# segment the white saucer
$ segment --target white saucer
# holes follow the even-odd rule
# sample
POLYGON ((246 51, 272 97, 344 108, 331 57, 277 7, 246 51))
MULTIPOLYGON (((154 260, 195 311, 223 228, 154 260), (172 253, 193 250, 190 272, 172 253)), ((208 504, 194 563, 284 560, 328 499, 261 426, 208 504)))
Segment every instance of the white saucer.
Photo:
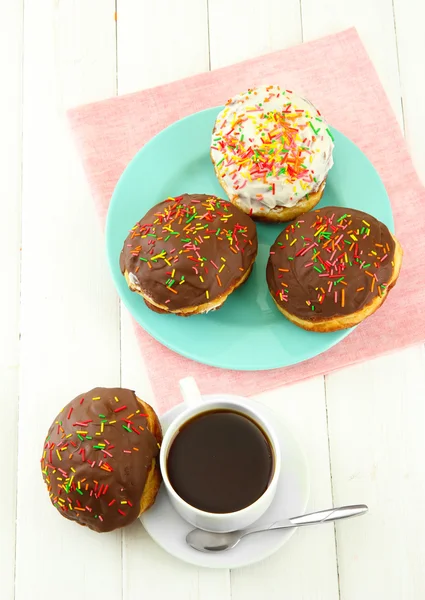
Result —
MULTIPOLYGON (((198 552, 187 545, 185 540, 186 536, 193 527, 181 518, 171 506, 165 489, 162 485, 155 503, 140 519, 147 532, 158 545, 172 555, 186 562, 197 566, 215 568, 240 568, 262 560, 274 553, 291 537, 296 529, 284 529, 254 534, 243 540, 233 549, 215 554, 198 552)), ((303 514, 306 508, 309 495, 309 472, 305 457, 298 444, 273 410, 252 400, 244 399, 245 404, 254 406, 258 412, 264 412, 264 416, 273 423, 281 444, 282 468, 279 483, 275 498, 269 509, 257 523, 267 525, 278 520, 303 514)), ((173 408, 160 418, 164 433, 170 424, 184 409, 183 403, 173 408)), ((211 400, 215 398, 233 398, 228 395, 211 395, 204 398, 211 400)))

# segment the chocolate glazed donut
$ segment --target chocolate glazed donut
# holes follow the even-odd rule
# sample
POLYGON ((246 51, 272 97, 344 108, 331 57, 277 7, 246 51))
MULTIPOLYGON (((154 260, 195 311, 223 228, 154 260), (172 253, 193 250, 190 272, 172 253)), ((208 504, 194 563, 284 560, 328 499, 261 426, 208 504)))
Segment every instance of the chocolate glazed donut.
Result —
POLYGON ((323 332, 334 331, 354 326, 379 308, 396 282, 402 262, 402 251, 401 246, 385 225, 370 215, 357 210, 338 207, 327 207, 304 215, 286 227, 276 240, 271 249, 267 269, 267 280, 270 292, 279 310, 290 320, 304 329, 323 332))
POLYGON ((160 422, 152 408, 137 397, 133 391, 121 388, 96 388, 76 397, 60 412, 50 427, 44 444, 41 462, 42 473, 52 503, 61 515, 98 532, 107 532, 131 523, 154 502, 161 482, 161 477, 157 458, 162 437, 160 422))
POLYGON ((169 198, 153 207, 133 228, 125 241, 120 257, 120 267, 131 290, 140 294, 150 309, 160 312, 169 312, 184 316, 211 311, 221 306, 231 292, 248 278, 257 254, 257 236, 255 224, 250 218, 229 202, 212 196, 192 194, 173 198, 169 198))

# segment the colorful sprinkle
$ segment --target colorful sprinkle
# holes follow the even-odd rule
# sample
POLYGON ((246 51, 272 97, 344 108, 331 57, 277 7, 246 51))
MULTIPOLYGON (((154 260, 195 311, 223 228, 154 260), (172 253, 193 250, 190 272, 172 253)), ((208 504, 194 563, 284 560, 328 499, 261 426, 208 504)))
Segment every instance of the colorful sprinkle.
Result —
POLYGON ((302 98, 277 86, 262 86, 253 90, 240 94, 229 100, 217 118, 214 130, 211 154, 219 178, 226 182, 226 187, 231 195, 239 195, 244 187, 244 200, 251 201, 250 212, 259 212, 266 204, 261 205, 267 197, 281 206, 295 197, 300 199, 318 190, 332 164, 331 157, 333 142, 332 133, 314 108, 302 98), (322 129, 326 130, 328 135, 323 134, 322 129))
MULTIPOLYGON (((137 276, 140 281, 147 269, 146 264, 163 262, 171 267, 157 270, 165 275, 162 282, 166 291, 164 299, 158 299, 159 306, 178 312, 184 305, 186 297, 185 289, 182 293, 178 287, 188 282, 188 288, 195 287, 200 288, 205 294, 207 300, 211 299, 213 289, 214 296, 220 295, 215 282, 219 282, 219 287, 226 287, 231 280, 232 272, 216 278, 217 273, 221 275, 225 265, 213 257, 204 256, 208 247, 205 242, 215 236, 227 250, 240 257, 239 261, 235 259, 235 268, 239 268, 238 262, 243 265, 252 254, 252 229, 234 220, 230 226, 229 220, 233 215, 235 208, 230 202, 211 196, 180 196, 169 199, 156 207, 153 222, 147 223, 143 220, 134 226, 125 242, 125 249, 129 249, 131 259, 149 258, 149 263, 138 261, 140 269, 137 276), (179 243, 170 251, 163 244, 172 234, 179 243), (182 226, 185 232, 181 236, 182 226)), ((221 256, 221 261, 225 264, 225 258, 221 256)))
MULTIPOLYGON (((90 397, 94 403, 102 399, 106 400, 100 411, 87 408, 86 414, 98 414, 96 419, 79 419, 75 417, 85 397, 77 398, 60 412, 46 440, 41 461, 42 473, 52 502, 63 514, 70 513, 75 518, 95 529, 100 529, 100 524, 114 518, 109 510, 117 501, 132 508, 134 499, 132 495, 130 500, 123 494, 135 494, 132 486, 127 490, 103 483, 106 473, 113 473, 118 461, 123 459, 116 457, 117 450, 130 454, 133 450, 140 451, 135 445, 135 436, 125 436, 119 450, 110 442, 112 433, 109 426, 117 421, 108 421, 108 416, 114 413, 120 413, 127 409, 126 418, 120 424, 129 434, 134 432, 141 437, 140 431, 135 428, 132 421, 138 417, 146 419, 148 414, 142 412, 133 392, 122 390, 126 401, 123 405, 113 410, 115 403, 121 402, 117 396, 111 395, 107 400, 101 395, 90 397), (88 474, 86 468, 84 477, 80 479, 82 471, 78 470, 81 463, 87 463, 92 475, 88 474), (101 496, 106 501, 100 505, 98 501, 101 496), (94 526, 94 519, 100 521, 98 526, 94 526), (134 402, 134 409, 129 408, 134 402)), ((132 514, 121 511, 123 517, 132 514)), ((92 391, 102 392, 101 388, 92 391)))
MULTIPOLYGON (((357 216, 346 213, 336 219, 334 212, 323 209, 311 214, 309 226, 300 230, 302 220, 287 225, 270 253, 272 261, 278 247, 293 247, 293 257, 285 253, 283 260, 291 261, 296 260, 301 262, 293 268, 310 269, 317 273, 310 281, 323 281, 308 294, 306 303, 310 310, 314 309, 317 313, 324 312, 323 304, 329 300, 333 307, 328 309, 331 315, 339 311, 333 306, 338 303, 343 314, 349 313, 351 307, 350 296, 367 290, 360 298, 361 306, 372 296, 383 295, 382 280, 386 281, 388 276, 388 266, 393 249, 386 244, 375 243, 370 237, 377 226, 357 216), (369 237, 367 242, 362 241, 369 237)), ((287 268, 280 258, 276 258, 273 283, 269 282, 272 292, 282 301, 291 302, 291 279, 287 279, 289 284, 282 282, 283 273, 292 270, 287 268), (275 286, 281 286, 286 289, 283 295, 278 288, 276 293, 275 286)), ((378 231, 377 239, 382 238, 382 232, 378 231)), ((358 306, 358 298, 353 305, 358 306)))

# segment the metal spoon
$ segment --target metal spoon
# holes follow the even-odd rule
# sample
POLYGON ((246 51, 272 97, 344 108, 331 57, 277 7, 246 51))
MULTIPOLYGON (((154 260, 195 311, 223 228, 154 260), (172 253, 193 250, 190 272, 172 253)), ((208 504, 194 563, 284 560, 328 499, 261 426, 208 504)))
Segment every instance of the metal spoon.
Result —
POLYGON ((186 537, 186 541, 190 546, 199 551, 206 552, 214 552, 227 550, 236 546, 242 538, 250 534, 276 529, 282 529, 323 523, 365 514, 368 510, 367 505, 361 504, 329 509, 275 522, 268 527, 260 526, 248 529, 226 533, 217 533, 209 532, 199 529, 192 530, 186 537))

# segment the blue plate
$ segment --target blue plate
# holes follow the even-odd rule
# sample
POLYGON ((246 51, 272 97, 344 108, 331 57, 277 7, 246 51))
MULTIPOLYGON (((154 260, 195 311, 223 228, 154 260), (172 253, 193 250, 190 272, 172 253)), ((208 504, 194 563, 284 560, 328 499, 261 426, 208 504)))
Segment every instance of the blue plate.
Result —
MULTIPOLYGON (((269 293, 266 281, 266 266, 271 245, 285 225, 257 224, 259 243, 259 253, 251 276, 246 284, 232 294, 219 311, 184 318, 173 315, 158 314, 148 309, 140 296, 130 291, 119 268, 119 255, 128 232, 152 206, 168 197, 188 193, 202 193, 226 197, 216 178, 210 157, 211 132, 221 106, 194 114, 173 124, 147 143, 131 161, 120 178, 111 201, 107 218, 106 235, 108 259, 114 282, 122 300, 133 316, 144 329, 161 343, 178 353, 194 360, 217 367, 242 370, 266 370, 295 364, 320 354, 346 337, 351 330, 328 333, 308 332, 297 327, 279 313, 269 293)), ((335 140, 334 159, 335 163, 328 176, 325 192, 319 206, 334 205, 362 210, 373 215, 393 230, 393 220, 389 199, 383 184, 373 166, 357 146, 339 132, 331 128, 335 140)))

